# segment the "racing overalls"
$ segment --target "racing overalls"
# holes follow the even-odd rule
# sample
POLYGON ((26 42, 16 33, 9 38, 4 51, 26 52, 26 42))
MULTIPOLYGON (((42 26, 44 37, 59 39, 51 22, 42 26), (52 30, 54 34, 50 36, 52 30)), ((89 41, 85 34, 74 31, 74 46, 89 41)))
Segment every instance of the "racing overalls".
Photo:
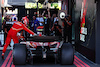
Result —
POLYGON ((4 54, 6 50, 11 41, 12 38, 14 42, 15 43, 19 43, 17 35, 17 31, 18 32, 22 30, 24 30, 33 35, 34 35, 34 32, 33 32, 26 27, 23 23, 19 22, 15 22, 11 28, 8 32, 8 33, 5 43, 3 50, 3 52, 4 54))

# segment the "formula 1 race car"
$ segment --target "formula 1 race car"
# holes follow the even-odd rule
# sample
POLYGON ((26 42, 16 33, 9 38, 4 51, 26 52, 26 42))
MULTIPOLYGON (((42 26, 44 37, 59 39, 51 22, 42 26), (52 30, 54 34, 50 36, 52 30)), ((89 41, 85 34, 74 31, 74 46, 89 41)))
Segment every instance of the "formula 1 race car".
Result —
MULTIPOLYGON (((68 65, 66 64, 70 65, 68 64, 73 64, 74 58, 74 50, 72 44, 68 43, 63 43, 62 38, 58 36, 46 36, 42 35, 40 36, 32 36, 26 37, 24 40, 24 37, 20 37, 21 40, 19 44, 14 44, 13 51, 13 64, 18 65, 26 64, 26 62, 34 63, 33 62, 35 61, 32 61, 34 56, 37 56, 43 58, 41 59, 46 59, 48 56, 55 55, 55 60, 59 62, 61 64, 68 65)), ((41 30, 40 28, 42 28, 41 26, 39 29, 38 27, 38 31, 42 31, 41 30)))
POLYGON ((46 58, 48 56, 52 54, 52 55, 56 55, 57 61, 60 61, 60 64, 73 64, 74 58, 74 51, 72 45, 69 43, 62 43, 64 42, 60 40, 62 39, 57 36, 34 36, 32 37, 27 37, 27 40, 25 42, 23 41, 18 44, 14 44, 13 51, 13 64, 16 64, 14 65, 19 64, 26 64, 26 61, 30 58, 32 61, 32 57, 37 56, 41 56, 42 58, 46 58))

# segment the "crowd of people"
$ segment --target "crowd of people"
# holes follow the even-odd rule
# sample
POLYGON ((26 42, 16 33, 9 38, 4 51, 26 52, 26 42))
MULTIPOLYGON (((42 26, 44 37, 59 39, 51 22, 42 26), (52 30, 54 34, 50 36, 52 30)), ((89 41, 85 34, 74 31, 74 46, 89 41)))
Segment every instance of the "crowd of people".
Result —
MULTIPOLYGON (((53 35, 58 36, 62 36, 62 31, 64 31, 64 39, 66 43, 66 36, 70 36, 68 37, 68 41, 71 41, 71 36, 70 38, 71 35, 70 30, 71 32, 71 28, 72 22, 71 24, 71 19, 70 15, 67 15, 64 20, 61 27, 61 25, 59 25, 58 17, 57 16, 59 15, 53 14, 51 17, 50 12, 48 8, 46 13, 46 11, 43 11, 43 13, 38 15, 38 16, 34 14, 32 18, 33 20, 32 19, 30 23, 29 16, 30 15, 24 15, 20 21, 23 23, 24 23, 24 25, 34 32, 37 33, 37 27, 39 26, 43 26, 44 27, 43 30, 44 28, 43 34, 49 36, 53 35), (64 29, 62 29, 62 27, 63 25, 64 29)), ((3 20, 2 27, 2 28, 4 31, 4 38, 6 41, 7 34, 11 27, 6 27, 8 26, 4 23, 10 21, 14 22, 18 21, 18 19, 16 15, 6 15, 3 20)))

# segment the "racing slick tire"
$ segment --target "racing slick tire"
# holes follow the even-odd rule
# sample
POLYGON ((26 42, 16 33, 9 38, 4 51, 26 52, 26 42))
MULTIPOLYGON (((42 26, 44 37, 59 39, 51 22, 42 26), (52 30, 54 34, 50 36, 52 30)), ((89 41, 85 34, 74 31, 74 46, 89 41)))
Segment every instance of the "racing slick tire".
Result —
POLYGON ((22 65, 26 64, 26 60, 27 56, 26 57, 27 52, 26 45, 20 44, 14 44, 13 51, 13 64, 16 65, 22 65))
POLYGON ((61 57, 60 61, 61 59, 61 64, 64 65, 72 65, 74 60, 74 50, 72 44, 68 43, 64 43, 62 46, 61 51, 61 55, 60 59, 61 57))

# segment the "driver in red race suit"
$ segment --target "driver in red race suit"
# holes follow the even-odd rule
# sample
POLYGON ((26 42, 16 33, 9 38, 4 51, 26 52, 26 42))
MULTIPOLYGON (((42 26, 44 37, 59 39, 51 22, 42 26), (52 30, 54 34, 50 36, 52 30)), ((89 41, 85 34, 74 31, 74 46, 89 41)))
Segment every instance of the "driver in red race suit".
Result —
POLYGON ((22 19, 24 23, 24 25, 28 27, 29 22, 29 18, 28 20, 27 16, 23 17, 22 18, 22 19))
POLYGON ((8 33, 5 43, 2 53, 2 59, 4 59, 4 54, 7 48, 11 41, 12 38, 14 42, 14 45, 15 43, 19 43, 17 35, 17 31, 18 32, 22 30, 24 30, 33 35, 35 34, 35 33, 28 29, 23 23, 19 22, 15 22, 11 28, 8 32, 8 33))

